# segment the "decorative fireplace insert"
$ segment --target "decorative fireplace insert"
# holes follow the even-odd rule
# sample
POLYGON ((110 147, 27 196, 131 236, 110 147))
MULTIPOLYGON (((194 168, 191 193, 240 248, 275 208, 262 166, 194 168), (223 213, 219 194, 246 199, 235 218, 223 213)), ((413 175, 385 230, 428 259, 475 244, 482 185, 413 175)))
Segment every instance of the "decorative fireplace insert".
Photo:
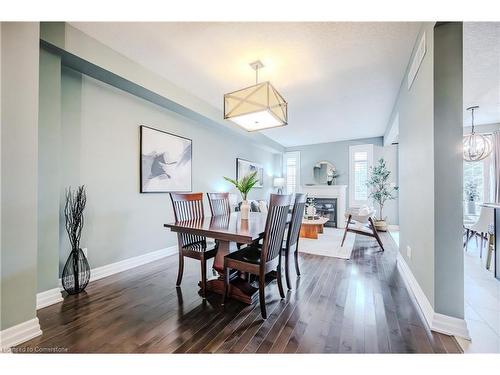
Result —
POLYGON ((314 201, 316 212, 318 215, 329 218, 328 222, 324 224, 326 227, 332 227, 337 228, 337 198, 315 198, 314 201))

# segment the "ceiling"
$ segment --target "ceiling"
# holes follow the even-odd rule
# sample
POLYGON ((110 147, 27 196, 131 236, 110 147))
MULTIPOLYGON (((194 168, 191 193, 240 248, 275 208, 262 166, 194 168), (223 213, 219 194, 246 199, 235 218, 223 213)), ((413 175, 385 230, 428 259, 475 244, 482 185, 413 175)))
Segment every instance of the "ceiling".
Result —
POLYGON ((265 135, 285 146, 310 144, 383 135, 421 23, 400 22, 352 23, 178 23, 109 23, 86 22, 71 24, 133 60, 163 76, 178 86, 203 99, 222 111, 223 94, 255 83, 254 71, 247 64, 259 58, 266 66, 260 71, 260 80, 270 80, 289 103, 289 123, 287 127, 262 131, 265 135))
POLYGON ((471 115, 465 108, 477 105, 480 107, 475 113, 475 124, 487 124, 500 123, 500 23, 486 23, 472 22, 463 24, 463 62, 464 70, 463 74, 464 126, 471 126, 471 115))

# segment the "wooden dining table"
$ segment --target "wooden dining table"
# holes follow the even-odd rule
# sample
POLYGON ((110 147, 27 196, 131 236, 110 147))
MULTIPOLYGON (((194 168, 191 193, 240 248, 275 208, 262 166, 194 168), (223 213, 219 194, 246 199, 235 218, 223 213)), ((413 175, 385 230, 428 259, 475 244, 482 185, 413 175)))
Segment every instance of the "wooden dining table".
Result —
MULTIPOLYGON (((165 224, 164 227, 170 228, 172 232, 192 234, 217 240, 218 244, 218 249, 214 260, 213 267, 220 276, 207 281, 207 290, 223 295, 224 287, 224 257, 231 252, 238 250, 237 244, 250 244, 261 237, 265 231, 267 213, 254 212, 250 212, 248 220, 242 220, 239 212, 234 212, 228 215, 205 217, 197 220, 181 221, 165 224)), ((258 288, 251 285, 251 283, 238 273, 233 273, 230 277, 230 284, 228 296, 248 304, 253 303, 258 297, 258 288)))

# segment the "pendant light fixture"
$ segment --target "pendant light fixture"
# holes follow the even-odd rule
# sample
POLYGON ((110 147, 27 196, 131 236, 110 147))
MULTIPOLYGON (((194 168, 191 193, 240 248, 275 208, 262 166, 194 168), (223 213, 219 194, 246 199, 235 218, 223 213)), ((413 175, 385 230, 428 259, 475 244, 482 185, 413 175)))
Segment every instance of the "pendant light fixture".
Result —
POLYGON ((259 69, 264 67, 262 62, 259 60, 249 64, 256 73, 256 84, 246 88, 233 92, 224 95, 224 119, 228 119, 250 132, 287 125, 287 103, 271 83, 267 81, 259 83, 258 78, 259 69))
POLYGON ((478 106, 473 106, 466 109, 471 111, 472 125, 471 133, 463 137, 463 156, 464 160, 470 162, 474 162, 482 160, 490 154, 492 150, 492 145, 491 140, 487 137, 481 134, 475 133, 474 128, 474 111, 480 107, 478 106))

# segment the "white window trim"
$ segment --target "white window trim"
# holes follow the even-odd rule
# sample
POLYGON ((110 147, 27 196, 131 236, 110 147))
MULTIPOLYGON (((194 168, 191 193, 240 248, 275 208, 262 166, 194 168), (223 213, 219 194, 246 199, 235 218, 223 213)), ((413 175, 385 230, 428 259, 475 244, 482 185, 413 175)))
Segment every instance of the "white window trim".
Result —
POLYGON ((363 144, 361 145, 349 146, 349 207, 359 207, 363 205, 370 205, 370 200, 355 200, 354 172, 354 152, 367 152, 368 156, 368 161, 367 165, 369 170, 373 165, 373 144, 363 144))
POLYGON ((300 156, 300 151, 292 151, 288 152, 283 153, 283 160, 282 164, 283 176, 285 179, 285 186, 284 190, 287 194, 291 194, 287 190, 287 161, 288 157, 294 157, 296 160, 296 189, 295 187, 296 192, 300 192, 301 190, 301 178, 300 173, 301 169, 300 156))

